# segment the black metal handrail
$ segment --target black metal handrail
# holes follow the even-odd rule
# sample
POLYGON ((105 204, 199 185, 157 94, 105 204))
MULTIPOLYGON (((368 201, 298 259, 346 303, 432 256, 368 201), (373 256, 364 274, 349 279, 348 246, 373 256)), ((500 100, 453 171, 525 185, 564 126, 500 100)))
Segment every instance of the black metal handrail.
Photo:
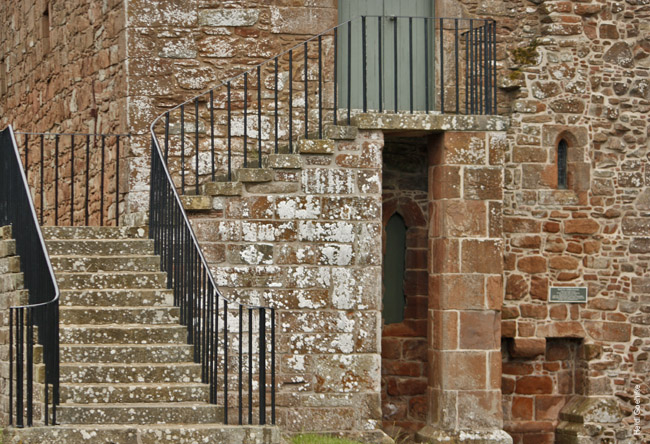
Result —
POLYGON ((486 114, 496 114, 496 21, 489 19, 359 16, 313 37, 274 57, 167 111, 154 122, 154 131, 163 141, 164 158, 181 193, 185 195, 187 186, 198 195, 201 182, 233 179, 233 171, 238 168, 262 167, 262 153, 294 153, 296 138, 322 138, 325 123, 351 123, 352 115, 359 112, 486 114), (377 45, 369 44, 370 37, 376 38, 377 45), (403 42, 409 51, 399 50, 403 42))
POLYGON ((56 407, 59 401, 59 291, 42 234, 21 161, 13 129, 9 127, 0 132, 0 225, 11 224, 17 252, 21 259, 21 266, 24 276, 24 287, 29 291, 29 305, 10 307, 9 354, 9 423, 18 427, 32 426, 34 422, 34 406, 41 403, 34 393, 34 333, 37 326, 38 342, 42 345, 43 363, 45 367, 43 418, 46 425, 50 423, 49 404, 51 395, 51 423, 56 424, 56 407))
POLYGON ((19 149, 23 151, 23 164, 28 183, 33 193, 33 197, 41 225, 85 225, 119 225, 121 192, 120 191, 120 163, 121 141, 131 136, 127 134, 51 133, 23 132, 16 131, 19 149))
POLYGON ((253 412, 255 402, 258 407, 257 424, 267 424, 267 399, 269 395, 271 424, 275 424, 275 310, 269 307, 249 306, 230 301, 222 296, 202 252, 165 163, 163 155, 153 130, 152 123, 152 144, 149 233, 154 242, 156 254, 161 255, 161 270, 166 271, 168 276, 167 287, 173 289, 175 305, 180 307, 182 324, 187 326, 188 342, 194 345, 194 361, 202 364, 202 380, 210 385, 210 402, 216 404, 219 400, 219 390, 223 399, 225 424, 229 423, 229 412, 232 408, 238 415, 238 424, 244 423, 244 407, 247 411, 249 424, 254 423, 253 412), (238 328, 230 332, 229 317, 238 320, 238 328), (257 374, 253 361, 255 352, 257 356, 257 374), (257 325, 257 340, 254 339, 254 325, 257 325), (248 314, 246 329, 244 311, 248 314), (229 358, 229 354, 238 356, 235 360, 229 358), (245 341, 249 349, 246 354, 244 347, 245 341), (270 371, 270 381, 267 377, 267 366, 270 371), (258 387, 258 392, 254 392, 254 382, 258 387), (253 341, 258 344, 253 351, 253 341), (270 363, 267 359, 267 351, 270 355, 270 363), (270 338, 266 337, 269 329, 270 338), (246 381, 247 389, 244 397, 246 381))

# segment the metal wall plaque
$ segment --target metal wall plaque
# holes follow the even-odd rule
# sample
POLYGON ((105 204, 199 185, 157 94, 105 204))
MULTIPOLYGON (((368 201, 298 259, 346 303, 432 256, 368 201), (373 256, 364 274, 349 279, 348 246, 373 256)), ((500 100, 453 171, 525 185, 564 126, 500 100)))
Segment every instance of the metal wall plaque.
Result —
POLYGON ((587 287, 550 287, 549 291, 549 295, 548 302, 567 303, 587 303, 587 294, 588 292, 587 287))

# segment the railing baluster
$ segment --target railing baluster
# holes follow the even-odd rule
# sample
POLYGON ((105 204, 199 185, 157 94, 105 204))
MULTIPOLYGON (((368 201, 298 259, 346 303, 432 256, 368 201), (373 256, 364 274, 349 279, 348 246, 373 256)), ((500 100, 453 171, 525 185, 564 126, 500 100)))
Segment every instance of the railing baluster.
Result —
POLYGON ((31 427, 33 424, 33 349, 34 345, 33 340, 34 333, 33 326, 32 308, 26 308, 27 324, 27 336, 26 340, 27 354, 26 370, 27 374, 26 382, 27 386, 27 426, 31 427))
POLYGON ((290 50, 289 53, 289 113, 289 153, 293 153, 293 50, 290 50))
POLYGON ((261 68, 258 64, 257 69, 258 84, 257 99, 257 103, 258 111, 257 115, 258 137, 258 167, 262 169, 262 116, 261 93, 262 85, 261 72, 261 68))
POLYGON ((14 424, 13 419, 13 404, 14 400, 13 379, 14 355, 14 315, 15 309, 10 307, 9 312, 9 382, 8 380, 9 388, 9 406, 8 410, 9 414, 9 424, 10 426, 14 424))
POLYGON ((25 160, 24 168, 25 176, 28 182, 29 182, 29 134, 24 134, 25 140, 24 139, 25 160))
POLYGON ((227 82, 227 86, 227 146, 228 153, 227 154, 227 175, 228 181, 232 181, 232 155, 231 132, 231 82, 227 82))
POLYGON ((352 21, 348 21, 347 26, 348 30, 347 37, 347 45, 348 49, 347 60, 347 124, 350 125, 351 123, 351 100, 352 78, 351 70, 352 34, 352 21))
POLYGON ((228 406, 229 402, 228 395, 228 316, 227 312, 228 308, 228 301, 224 299, 224 422, 227 426, 228 422, 228 406))
POLYGON ((185 121, 184 104, 180 105, 181 123, 181 194, 185 195, 185 121))
POLYGON ((195 129, 194 127, 195 136, 195 194, 199 196, 199 157, 200 153, 199 140, 199 108, 198 97, 194 99, 195 123, 195 129))
POLYGON ((248 168, 247 149, 248 129, 247 121, 248 123, 248 72, 244 72, 244 120, 243 129, 244 133, 243 138, 243 152, 244 168, 248 168))
POLYGON ((336 127, 338 118, 337 117, 338 111, 337 107, 338 87, 338 28, 335 27, 333 36, 334 40, 334 71, 333 73, 334 77, 333 81, 334 85, 333 90, 333 123, 336 127))
POLYGON ((309 120, 309 105, 308 82, 308 44, 306 41, 304 44, 304 116, 305 120, 304 125, 304 134, 305 140, 309 138, 308 132, 309 120))
POLYGON ((119 194, 120 162, 120 135, 116 135, 116 144, 115 163, 116 167, 115 182, 115 227, 119 226, 119 194))
POLYGON ((259 308, 259 381, 258 385, 259 393, 259 425, 266 425, 266 375, 265 360, 266 354, 265 319, 265 308, 259 308))
POLYGON ((426 16, 423 20, 424 22, 424 55, 425 75, 424 79, 425 89, 425 110, 427 114, 430 108, 429 103, 429 44, 428 40, 429 40, 428 34, 429 20, 426 16))
POLYGON ((164 140, 165 152, 164 156, 165 162, 168 162, 169 148, 169 135, 170 117, 170 113, 166 111, 165 116, 165 131, 164 140))
POLYGON ((413 31, 412 26, 413 22, 413 18, 409 16, 408 20, 409 32, 409 101, 410 111, 411 115, 414 111, 413 96, 413 31))
POLYGON ((458 24, 458 20, 456 17, 454 20, 454 34, 455 42, 454 46, 455 62, 455 82, 456 104, 456 114, 459 114, 459 47, 458 24))
POLYGON ((383 112, 383 105, 382 101, 383 89, 383 75, 382 52, 382 16, 377 16, 378 26, 378 112, 381 113, 383 112))
POLYGON ((275 415, 275 404, 276 406, 275 397, 276 393, 275 382, 275 309, 271 307, 271 422, 274 426, 276 422, 275 415))
POLYGON ((45 165, 44 158, 44 136, 42 133, 40 136, 40 224, 43 225, 44 221, 44 163, 45 165))
POLYGON ((55 137, 55 159, 54 166, 55 172, 55 176, 54 205, 54 225, 58 227, 58 203, 59 171, 59 142, 60 136, 57 134, 55 137))
POLYGON ((248 374, 248 424, 252 424, 252 406, 253 400, 252 377, 252 373, 253 361, 252 356, 253 352, 252 345, 253 340, 252 335, 253 323, 252 312, 252 308, 248 308, 248 374))
POLYGON ((243 388, 243 327, 243 307, 240 303, 239 308, 239 362, 238 397, 238 403, 239 421, 239 425, 242 425, 243 417, 243 396, 242 392, 243 388))
POLYGON ((87 135, 86 138, 86 199, 84 211, 84 215, 86 226, 88 225, 88 219, 90 216, 90 212, 88 208, 90 204, 90 135, 87 135))
POLYGON ((71 142, 70 147, 71 151, 70 174, 71 172, 70 191, 70 225, 74 227, 74 181, 75 177, 74 162, 75 161, 74 156, 75 145, 74 138, 74 133, 71 137, 71 142))
POLYGON ((322 85, 322 35, 319 35, 318 38, 318 112, 319 120, 318 129, 319 139, 323 139, 323 116, 322 85))
POLYGON ((102 134, 101 139, 101 153, 100 184, 100 226, 103 226, 104 222, 104 188, 105 166, 105 144, 106 136, 102 134))
POLYGON ((397 113, 398 111, 398 31, 398 23, 399 17, 395 17, 394 20, 393 34, 394 46, 393 50, 394 54, 394 112, 397 113))
POLYGON ((16 426, 20 428, 24 426, 23 409, 24 384, 23 375, 24 360, 23 351, 24 332, 23 329, 24 325, 23 318, 23 307, 17 309, 17 328, 16 335, 17 345, 16 360, 17 364, 16 375, 16 381, 17 385, 16 390, 16 426))
POLYGON ((444 98, 444 64, 444 25, 443 18, 440 18, 440 22, 439 24, 440 28, 439 33, 440 43, 439 41, 440 49, 440 85, 441 91, 440 89, 441 103, 441 113, 445 113, 444 98))
POLYGON ((213 183, 215 180, 215 147, 214 124, 214 99, 213 90, 210 90, 210 119, 211 141, 211 179, 213 183))
POLYGON ((278 57, 275 57, 274 62, 274 116, 275 133, 274 144, 274 152, 278 155, 279 149, 279 131, 278 98, 278 57))
POLYGON ((362 27, 362 56, 361 60, 362 68, 362 91, 363 97, 362 104, 364 113, 367 112, 367 65, 366 30, 366 17, 362 15, 361 19, 362 27))

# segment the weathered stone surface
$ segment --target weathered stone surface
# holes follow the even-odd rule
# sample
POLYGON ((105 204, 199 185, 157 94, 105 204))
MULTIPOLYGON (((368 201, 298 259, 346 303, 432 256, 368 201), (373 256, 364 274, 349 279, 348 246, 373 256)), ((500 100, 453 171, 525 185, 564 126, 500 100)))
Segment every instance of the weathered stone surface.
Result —
POLYGON ((607 62, 621 66, 621 67, 630 68, 634 66, 634 58, 632 52, 630 48, 626 42, 615 42, 604 54, 603 59, 607 62))
POLYGON ((232 26, 253 26, 259 19, 259 10, 253 9, 240 9, 204 9, 199 11, 199 24, 203 26, 219 27, 232 26))
POLYGON ((298 152, 302 154, 332 154, 334 151, 334 144, 331 140, 321 139, 300 139, 298 142, 298 152))

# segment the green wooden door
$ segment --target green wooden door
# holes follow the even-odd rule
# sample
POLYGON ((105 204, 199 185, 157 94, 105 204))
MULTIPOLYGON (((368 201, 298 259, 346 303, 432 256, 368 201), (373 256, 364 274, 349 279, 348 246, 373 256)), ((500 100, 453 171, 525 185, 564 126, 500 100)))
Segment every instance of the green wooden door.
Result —
POLYGON ((365 26, 366 106, 369 111, 380 110, 396 111, 396 102, 399 111, 420 110, 433 109, 434 68, 434 19, 424 20, 434 17, 434 0, 339 0, 339 21, 338 42, 338 61, 337 76, 339 80, 338 108, 347 109, 350 103, 352 109, 363 109, 363 31, 362 20, 354 17, 367 16, 365 26), (352 19, 351 26, 345 23, 352 19))

